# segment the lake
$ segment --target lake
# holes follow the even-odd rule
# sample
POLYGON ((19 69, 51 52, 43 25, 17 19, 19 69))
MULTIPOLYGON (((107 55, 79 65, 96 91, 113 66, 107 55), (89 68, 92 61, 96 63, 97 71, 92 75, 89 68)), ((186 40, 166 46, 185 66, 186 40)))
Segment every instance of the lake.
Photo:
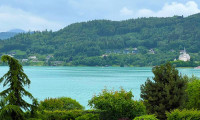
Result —
MULTIPOLYGON (((88 105, 88 100, 92 98, 93 95, 101 92, 105 88, 119 90, 121 86, 127 91, 131 90, 134 95, 135 100, 140 100, 140 85, 145 83, 145 82, 148 77, 150 78, 154 77, 150 67, 93 67, 39 67, 25 66, 24 69, 25 73, 29 76, 31 83, 29 90, 35 98, 38 98, 38 100, 44 100, 45 98, 52 97, 52 98, 65 96, 75 99, 87 109, 89 109, 88 105)), ((185 74, 189 76, 196 75, 194 76, 200 77, 200 69, 184 68, 179 68, 180 73, 185 74)), ((3 76, 8 70, 8 66, 2 66, 0 69, 0 76, 3 76)), ((0 89, 2 91, 2 84, 0 89)))

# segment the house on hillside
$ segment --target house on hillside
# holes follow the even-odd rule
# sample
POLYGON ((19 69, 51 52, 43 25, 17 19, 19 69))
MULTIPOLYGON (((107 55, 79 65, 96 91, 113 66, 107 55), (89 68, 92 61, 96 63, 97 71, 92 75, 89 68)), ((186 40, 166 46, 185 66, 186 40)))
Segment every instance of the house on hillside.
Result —
POLYGON ((125 54, 130 54, 130 50, 128 49, 126 49, 122 52, 125 54))
POLYGON ((133 54, 137 54, 138 53, 138 49, 137 48, 133 48, 132 53, 133 54))
POLYGON ((16 55, 16 52, 11 52, 7 54, 13 56, 16 55))
POLYGON ((53 55, 49 55, 45 58, 48 59, 48 60, 53 57, 53 55))
POLYGON ((24 62, 28 62, 28 59, 23 59, 20 61, 24 62))
POLYGON ((61 65, 65 62, 61 61, 53 61, 52 60, 51 65, 56 66, 61 65))
POLYGON ((152 49, 151 49, 147 52, 150 54, 155 54, 155 51, 152 49))
POLYGON ((9 55, 7 56, 14 57, 14 56, 10 54, 6 54, 9 55))
POLYGON ((100 57, 108 57, 108 55, 106 54, 104 54, 100 57))
POLYGON ((38 58, 35 56, 28 56, 30 57, 28 58, 33 60, 38 58))

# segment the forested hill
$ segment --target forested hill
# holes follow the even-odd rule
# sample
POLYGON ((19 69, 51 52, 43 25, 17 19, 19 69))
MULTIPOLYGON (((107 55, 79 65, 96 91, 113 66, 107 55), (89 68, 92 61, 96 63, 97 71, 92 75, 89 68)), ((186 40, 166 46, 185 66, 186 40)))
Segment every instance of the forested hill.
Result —
POLYGON ((96 20, 91 21, 72 24, 56 32, 48 31, 29 33, 23 33, 6 40, 1 41, 0 48, 1 54, 9 54, 10 52, 14 52, 15 57, 19 59, 24 59, 30 56, 37 56, 40 61, 45 61, 46 57, 50 55, 55 56, 50 59, 52 61, 63 61, 64 63, 76 65, 123 65, 146 66, 156 65, 168 60, 172 60, 179 56, 179 51, 185 47, 188 53, 192 56, 192 60, 199 61, 200 59, 200 46, 200 14, 196 14, 188 17, 177 16, 165 18, 154 18, 156 17, 146 18, 133 19, 122 21, 96 20))

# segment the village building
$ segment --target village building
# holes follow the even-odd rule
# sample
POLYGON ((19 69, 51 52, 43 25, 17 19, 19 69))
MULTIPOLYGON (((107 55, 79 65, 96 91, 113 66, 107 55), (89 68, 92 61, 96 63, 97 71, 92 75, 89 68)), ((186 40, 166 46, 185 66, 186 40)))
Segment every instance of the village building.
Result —
POLYGON ((100 57, 108 57, 108 55, 106 54, 104 54, 100 57))
POLYGON ((8 54, 7 53, 8 56, 13 57, 15 56, 8 54))
POLYGON ((45 58, 48 59, 48 60, 53 57, 53 55, 49 55, 45 58))
POLYGON ((63 61, 53 61, 52 60, 51 65, 56 66, 60 65, 64 63, 63 61))
POLYGON ((180 51, 180 53, 179 60, 184 61, 190 61, 190 55, 186 53, 185 47, 184 50, 180 51))
POLYGON ((23 59, 20 61, 24 62, 28 62, 28 59, 23 59))
POLYGON ((125 54, 129 54, 130 52, 130 50, 128 49, 126 49, 122 52, 125 54))
POLYGON ((37 59, 37 57, 35 56, 29 56, 29 59, 37 59))
POLYGON ((133 54, 137 54, 138 53, 138 49, 137 48, 133 48, 132 53, 133 54))
POLYGON ((152 49, 151 49, 147 52, 150 54, 155 54, 155 51, 152 49))

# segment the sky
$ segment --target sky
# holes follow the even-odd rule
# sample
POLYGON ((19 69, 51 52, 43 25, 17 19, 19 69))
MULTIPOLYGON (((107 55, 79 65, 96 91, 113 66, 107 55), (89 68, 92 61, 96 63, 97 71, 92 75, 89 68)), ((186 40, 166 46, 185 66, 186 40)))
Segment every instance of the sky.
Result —
POLYGON ((142 17, 170 17, 176 15, 182 15, 186 17, 193 14, 200 13, 200 0, 0 0, 0 32, 4 32, 13 29, 22 29, 26 31, 34 31, 51 30, 56 31, 65 27, 70 24, 78 22, 82 22, 99 19, 105 19, 110 20, 117 21, 135 18, 142 17))

